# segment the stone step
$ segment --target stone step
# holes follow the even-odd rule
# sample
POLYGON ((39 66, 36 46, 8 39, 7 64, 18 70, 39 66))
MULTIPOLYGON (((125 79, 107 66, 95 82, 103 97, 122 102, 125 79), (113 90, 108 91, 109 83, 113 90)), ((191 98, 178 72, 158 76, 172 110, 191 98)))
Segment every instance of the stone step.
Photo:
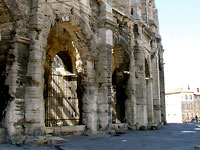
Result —
POLYGON ((0 144, 5 143, 6 137, 6 129, 4 128, 0 128, 0 144))

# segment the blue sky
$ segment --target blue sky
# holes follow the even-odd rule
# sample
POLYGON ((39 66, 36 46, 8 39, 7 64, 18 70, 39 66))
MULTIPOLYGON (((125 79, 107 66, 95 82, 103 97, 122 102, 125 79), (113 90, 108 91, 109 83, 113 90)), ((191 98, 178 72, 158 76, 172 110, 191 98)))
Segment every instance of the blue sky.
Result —
POLYGON ((200 0, 156 0, 156 6, 158 10, 159 19, 160 33, 162 37, 162 43, 165 50, 164 56, 165 62, 165 83, 166 91, 176 88, 187 87, 188 85, 192 88, 200 87, 200 0))

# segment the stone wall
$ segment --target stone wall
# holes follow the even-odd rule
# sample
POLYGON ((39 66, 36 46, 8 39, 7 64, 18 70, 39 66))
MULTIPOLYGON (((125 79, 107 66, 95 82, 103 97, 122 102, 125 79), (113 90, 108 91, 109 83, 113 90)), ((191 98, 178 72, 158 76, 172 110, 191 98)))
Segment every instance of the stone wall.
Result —
MULTIPOLYGON (((119 124, 128 124, 129 128, 136 129, 140 128, 145 129, 159 124, 165 121, 163 51, 161 43, 161 39, 158 30, 158 26, 157 11, 155 7, 154 1, 142 0, 113 1, 107 0, 76 0, 72 1, 58 0, 34 0, 30 1, 14 0, 0 0, 0 19, 1 39, 0 44, 1 52, 0 56, 1 64, 0 80, 2 85, 1 95, 3 104, 0 109, 2 123, 7 129, 10 136, 19 134, 24 135, 33 135, 55 133, 57 128, 49 130, 45 125, 45 119, 47 110, 45 89, 48 87, 50 91, 52 86, 48 86, 51 82, 52 66, 52 62, 57 54, 62 60, 65 69, 73 74, 77 77, 77 88, 76 92, 79 103, 79 124, 74 124, 74 128, 66 129, 65 132, 77 132, 82 124, 86 131, 92 134, 105 131, 110 131, 119 124), (115 96, 112 95, 115 90, 115 96)), ((120 125, 124 127, 128 125, 120 125)))

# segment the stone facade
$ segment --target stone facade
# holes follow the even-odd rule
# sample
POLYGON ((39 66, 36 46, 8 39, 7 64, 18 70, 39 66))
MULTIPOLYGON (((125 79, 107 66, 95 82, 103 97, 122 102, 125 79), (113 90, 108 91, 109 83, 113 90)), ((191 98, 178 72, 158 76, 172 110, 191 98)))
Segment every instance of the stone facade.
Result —
POLYGON ((121 127, 128 127, 134 129, 145 128, 160 124, 162 122, 166 122, 165 113, 163 50, 159 33, 158 16, 154 0, 69 0, 0 0, 0 56, 1 66, 0 73, 0 80, 1 84, 0 88, 1 99, 0 114, 1 123, 7 130, 9 136, 24 135, 71 134, 78 134, 82 132, 91 134, 95 134, 100 132, 116 130, 121 127), (64 80, 59 82, 56 78, 62 79, 64 80), (57 74, 57 77, 52 77, 53 74, 57 74))
POLYGON ((199 90, 197 87, 197 91, 194 91, 190 93, 185 93, 184 97, 185 99, 182 103, 182 118, 183 122, 191 122, 192 120, 193 119, 197 119, 195 118, 197 115, 198 119, 196 120, 199 120, 200 114, 200 108, 199 110, 200 104, 200 95, 199 90))

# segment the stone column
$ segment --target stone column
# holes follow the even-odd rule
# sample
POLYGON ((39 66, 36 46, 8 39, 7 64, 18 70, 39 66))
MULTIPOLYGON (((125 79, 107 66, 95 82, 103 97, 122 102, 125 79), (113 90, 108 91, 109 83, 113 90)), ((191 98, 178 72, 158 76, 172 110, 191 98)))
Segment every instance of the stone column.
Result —
POLYGON ((157 124, 161 122, 161 109, 160 92, 160 83, 159 66, 158 49, 157 50, 156 44, 154 41, 152 44, 152 69, 153 85, 153 93, 154 109, 154 119, 156 124, 157 122, 157 124))
POLYGON ((87 102, 86 110, 87 116, 87 122, 85 122, 88 127, 93 135, 97 133, 97 126, 98 122, 97 109, 98 91, 98 88, 96 84, 95 77, 96 73, 94 69, 95 67, 95 61, 91 59, 87 61, 87 83, 88 81, 86 88, 86 93, 84 93, 84 98, 87 102))
POLYGON ((133 13, 133 14, 136 18, 141 19, 141 7, 142 9, 140 2, 139 4, 138 0, 132 0, 131 5, 131 13, 133 13))
POLYGON ((131 13, 131 0, 118 0, 122 2, 119 3, 123 6, 120 7, 123 7, 125 11, 126 14, 130 15, 131 13))
POLYGON ((161 121, 166 124, 166 112, 165 97, 165 82, 164 78, 165 80, 164 75, 164 64, 163 55, 164 51, 162 47, 160 47, 159 54, 159 63, 160 61, 159 66, 160 69, 159 72, 160 77, 159 75, 160 87, 160 91, 161 107, 161 121))
POLYGON ((107 1, 100 1, 100 16, 99 20, 98 39, 98 49, 99 53, 98 58, 98 86, 99 90, 98 105, 98 126, 99 130, 110 130, 112 125, 111 106, 112 94, 111 96, 112 76, 112 71, 111 67, 112 65, 111 61, 112 55, 113 37, 113 33, 112 30, 107 27, 107 26, 112 19, 112 9, 111 5, 112 4, 107 1))
POLYGON ((136 90, 135 83, 136 85, 135 72, 135 61, 133 56, 131 56, 130 59, 130 63, 129 70, 130 74, 129 79, 127 85, 127 97, 125 105, 126 111, 125 109, 126 122, 127 122, 133 127, 136 123, 136 100, 135 93, 136 95, 136 90))
POLYGON ((141 16, 142 14, 142 20, 147 21, 148 21, 148 14, 147 1, 146 0, 142 0, 142 4, 141 8, 142 6, 142 11, 141 16))
POLYGON ((16 35, 13 41, 13 48, 14 49, 10 50, 10 56, 11 54, 15 56, 11 67, 9 70, 9 74, 6 80, 6 84, 9 85, 9 93, 12 98, 7 107, 6 112, 6 116, 5 121, 9 136, 13 136, 20 135, 24 133, 24 127, 23 129, 24 119, 24 101, 25 93, 24 95, 25 90, 25 86, 27 81, 26 78, 27 63, 28 55, 29 39, 21 36, 20 35, 16 35))
POLYGON ((135 46, 135 50, 134 54, 135 58, 135 62, 136 78, 136 98, 137 106, 136 107, 137 111, 137 119, 136 117, 137 123, 141 126, 146 126, 147 124, 147 107, 146 90, 145 72, 145 62, 144 51, 142 47, 140 46, 135 46))
POLYGON ((146 91, 147 107, 147 111, 148 125, 150 125, 154 123, 154 118, 153 103, 153 94, 152 90, 153 92, 152 86, 153 88, 152 83, 152 66, 149 54, 150 53, 146 54, 145 61, 145 73, 146 87, 146 91))
POLYGON ((28 83, 26 88, 25 103, 25 111, 26 129, 25 134, 34 134, 36 128, 39 128, 44 126, 44 110, 43 89, 43 73, 44 75, 43 67, 44 69, 43 62, 43 55, 44 55, 42 43, 42 36, 43 18, 43 14, 41 11, 41 3, 45 1, 43 0, 32 0, 30 22, 29 21, 30 27, 30 48, 28 66, 27 75, 28 83))
POLYGON ((147 11, 148 9, 147 14, 148 12, 147 16, 148 14, 148 20, 153 20, 153 13, 152 2, 149 2, 147 6, 147 11))
POLYGON ((147 110, 148 120, 148 124, 150 125, 154 123, 154 117, 153 102, 153 96, 152 91, 153 93, 152 79, 151 77, 147 78, 149 77, 146 77, 146 88, 147 92, 146 90, 147 102, 147 110))

